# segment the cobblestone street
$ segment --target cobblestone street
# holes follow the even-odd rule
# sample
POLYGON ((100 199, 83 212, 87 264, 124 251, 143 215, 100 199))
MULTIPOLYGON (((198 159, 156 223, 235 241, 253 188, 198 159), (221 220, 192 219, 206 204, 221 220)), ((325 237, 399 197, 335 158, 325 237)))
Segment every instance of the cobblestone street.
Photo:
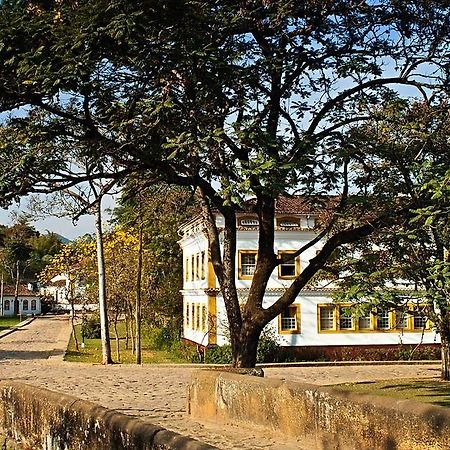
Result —
MULTIPOLYGON (((301 444, 277 435, 268 435, 260 430, 209 423, 199 423, 190 419, 186 412, 186 388, 192 372, 198 368, 190 365, 148 365, 144 366, 122 365, 107 366, 64 362, 62 358, 70 335, 70 328, 67 316, 45 316, 36 319, 24 327, 0 339, 0 379, 9 379, 43 387, 75 396, 127 414, 138 416, 153 423, 224 449, 302 449, 301 444)), ((438 376, 439 365, 377 365, 379 366, 299 367, 280 368, 276 367, 264 369, 266 376, 316 384, 332 384, 345 382, 421 376, 438 376)))

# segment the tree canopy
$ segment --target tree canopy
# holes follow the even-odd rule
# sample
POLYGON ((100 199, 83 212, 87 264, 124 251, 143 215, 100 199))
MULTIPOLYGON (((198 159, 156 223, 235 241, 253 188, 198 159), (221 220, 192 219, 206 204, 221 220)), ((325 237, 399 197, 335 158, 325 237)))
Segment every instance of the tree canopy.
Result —
POLYGON ((353 151, 348 130, 371 119, 381 106, 402 97, 420 96, 426 104, 446 105, 450 66, 448 62, 450 6, 440 1, 327 1, 229 1, 179 0, 46 2, 7 0, 0 6, 0 83, 0 112, 10 113, 0 129, 0 198, 4 203, 27 193, 64 189, 89 178, 123 179, 137 173, 148 182, 160 181, 198 188, 202 197, 213 264, 227 308, 235 365, 254 365, 257 339, 265 324, 279 314, 322 267, 338 246, 364 238, 375 230, 403 220, 417 204, 417 197, 386 194, 383 185, 399 174, 399 168, 378 171, 391 165, 391 155, 369 149, 353 151), (274 253, 274 200, 282 193, 299 192, 308 196, 332 193, 342 197, 332 206, 319 238, 327 238, 322 250, 273 306, 261 308, 267 279, 280 262, 274 253), (258 264, 245 306, 241 309, 235 287, 236 214, 248 196, 255 196, 255 212, 259 218, 258 264), (88 157, 88 177, 74 171, 70 162, 73 155, 88 157), (213 212, 218 210, 225 218, 223 253, 213 212), (352 216, 346 223, 337 219, 352 216))

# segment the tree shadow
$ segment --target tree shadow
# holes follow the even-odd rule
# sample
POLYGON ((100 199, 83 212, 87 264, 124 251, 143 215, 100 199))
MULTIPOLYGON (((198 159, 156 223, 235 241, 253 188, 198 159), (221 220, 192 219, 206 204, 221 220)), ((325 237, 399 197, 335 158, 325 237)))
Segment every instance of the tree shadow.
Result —
POLYGON ((6 351, 0 350, 0 361, 11 360, 44 360, 48 358, 53 355, 57 355, 58 353, 63 354, 63 352, 61 351, 45 350, 47 351, 32 351, 34 350, 29 351, 25 350, 17 351, 6 351))

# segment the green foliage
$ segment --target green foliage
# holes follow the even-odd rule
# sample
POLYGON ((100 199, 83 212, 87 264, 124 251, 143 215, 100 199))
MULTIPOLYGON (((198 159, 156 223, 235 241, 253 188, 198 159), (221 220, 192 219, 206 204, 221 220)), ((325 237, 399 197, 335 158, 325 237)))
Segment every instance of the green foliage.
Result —
POLYGON ((271 329, 265 329, 262 333, 258 343, 257 352, 257 363, 266 363, 279 362, 280 358, 281 349, 279 344, 277 343, 275 331, 271 329))
MULTIPOLYGON (((275 332, 272 330, 264 330, 258 342, 257 355, 257 363, 266 363, 279 362, 281 354, 279 345, 276 340, 275 332)), ((204 362, 208 364, 232 364, 232 350, 230 345, 225 345, 221 346, 216 346, 206 349, 204 362)))
POLYGON ((146 326, 143 330, 143 338, 147 342, 148 348, 158 350, 170 350, 180 342, 180 330, 178 327, 174 327, 172 324, 168 324, 168 325, 157 328, 146 326))
POLYGON ((100 339, 101 335, 100 319, 98 315, 91 315, 83 320, 81 327, 81 335, 88 339, 100 339))
POLYGON ((232 364, 232 350, 230 345, 224 345, 222 346, 215 346, 207 349, 205 355, 204 362, 207 364, 232 364))

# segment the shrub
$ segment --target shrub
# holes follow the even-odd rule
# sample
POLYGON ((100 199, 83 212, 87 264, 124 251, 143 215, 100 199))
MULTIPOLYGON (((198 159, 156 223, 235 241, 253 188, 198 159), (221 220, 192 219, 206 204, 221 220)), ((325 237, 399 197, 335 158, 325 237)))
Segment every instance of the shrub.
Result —
POLYGON ((90 339, 101 339, 101 332, 100 321, 99 316, 93 315, 83 320, 81 326, 81 333, 85 338, 90 339))
POLYGON ((151 327, 143 329, 143 332, 145 332, 145 338, 148 343, 148 347, 155 350, 171 350, 174 346, 176 347, 180 340, 180 332, 179 328, 170 324, 157 328, 151 328, 151 327))
POLYGON ((280 346, 277 342, 275 332, 271 329, 264 329, 259 340, 257 350, 257 363, 262 363, 279 362, 280 354, 280 346))
POLYGON ((210 364, 231 364, 232 360, 232 353, 230 345, 224 345, 222 346, 218 346, 212 347, 207 349, 205 355, 205 363, 210 364))

